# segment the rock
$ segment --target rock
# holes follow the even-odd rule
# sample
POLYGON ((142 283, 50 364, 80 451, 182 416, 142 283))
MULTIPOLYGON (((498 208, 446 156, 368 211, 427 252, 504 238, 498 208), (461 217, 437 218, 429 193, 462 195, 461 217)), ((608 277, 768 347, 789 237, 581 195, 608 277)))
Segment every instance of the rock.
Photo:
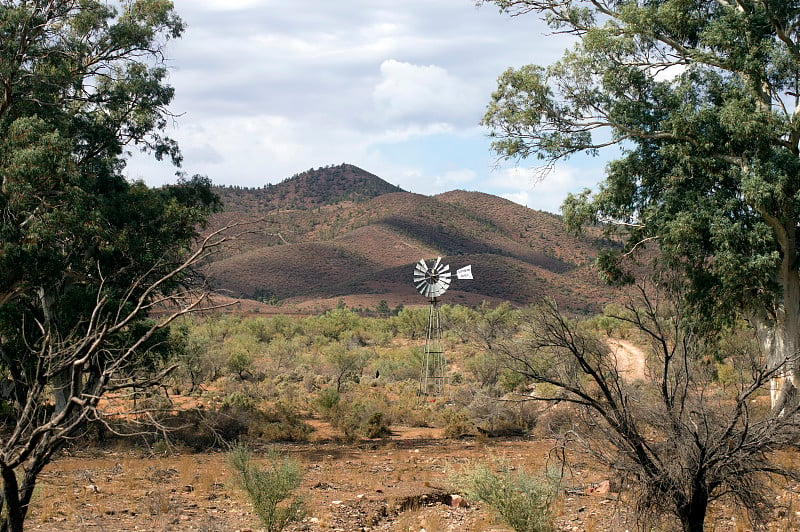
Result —
POLYGON ((605 480, 601 482, 600 482, 596 488, 594 490, 595 493, 600 494, 607 494, 611 492, 610 487, 610 482, 609 480, 605 480))
POLYGON ((466 508, 468 505, 466 501, 462 496, 456 494, 450 495, 450 506, 456 508, 466 508))

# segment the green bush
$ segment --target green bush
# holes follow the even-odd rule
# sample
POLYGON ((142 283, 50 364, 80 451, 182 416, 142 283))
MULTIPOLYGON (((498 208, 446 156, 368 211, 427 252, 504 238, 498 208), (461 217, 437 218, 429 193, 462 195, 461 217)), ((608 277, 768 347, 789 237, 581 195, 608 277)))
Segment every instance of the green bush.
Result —
POLYGON ((476 436, 478 432, 474 422, 472 421, 464 410, 448 410, 445 416, 445 424, 443 432, 443 437, 453 439, 468 436, 476 436))
POLYGON ((492 471, 486 465, 480 464, 457 481, 464 489, 468 497, 482 501, 487 504, 495 511, 517 532, 550 532, 555 530, 553 523, 551 508, 556 492, 555 482, 526 474, 523 470, 513 471, 508 465, 499 464, 499 472, 492 471))
POLYGON ((341 396, 335 387, 331 386, 324 389, 318 394, 316 400, 314 402, 318 410, 324 417, 329 418, 331 413, 338 404, 341 396))
POLYGON ((276 453, 270 453, 266 456, 268 465, 263 469, 254 464, 252 451, 244 445, 236 445, 227 454, 228 462, 236 470, 238 483, 248 495, 257 514, 268 532, 282 531, 289 523, 300 520, 305 513, 304 504, 301 498, 294 494, 302 479, 298 463, 290 458, 281 456, 276 453))
POLYGON ((343 397, 328 412, 327 418, 330 422, 332 427, 340 431, 345 441, 354 442, 363 437, 370 438, 380 438, 390 435, 391 420, 386 413, 387 403, 386 399, 375 394, 368 396, 352 393, 343 397))
POLYGON ((306 441, 313 429, 309 424, 302 420, 296 408, 284 402, 277 402, 272 409, 264 413, 260 422, 250 428, 249 434, 252 438, 256 432, 261 440, 291 442, 306 441))
POLYGON ((389 426, 384 417, 382 412, 377 411, 370 416, 362 426, 363 433, 368 438, 382 438, 390 435, 391 433, 389 426))

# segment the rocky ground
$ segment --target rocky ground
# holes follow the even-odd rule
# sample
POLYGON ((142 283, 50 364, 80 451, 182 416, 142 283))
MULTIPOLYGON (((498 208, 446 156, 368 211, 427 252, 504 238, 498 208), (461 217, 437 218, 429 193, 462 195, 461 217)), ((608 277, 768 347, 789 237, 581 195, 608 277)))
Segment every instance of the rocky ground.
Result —
MULTIPOLYGON (((307 501, 308 517, 289 528, 295 531, 501 531, 508 530, 484 505, 459 499, 452 479, 472 464, 501 460, 535 474, 554 462, 550 442, 525 438, 510 439, 442 440, 434 429, 398 429, 391 439, 345 444, 325 440, 311 443, 279 445, 280 450, 294 456, 306 471, 299 493, 307 501)), ((137 450, 67 452, 46 470, 37 489, 28 525, 29 530, 95 530, 254 531, 263 530, 245 494, 236 486, 223 453, 148 456, 137 450)), ((564 491, 555 508, 559 531, 637 530, 636 519, 617 494, 609 491, 608 478, 600 469, 574 459, 565 476, 564 491)), ((714 508, 707 530, 726 531, 748 531, 742 515, 734 508, 714 508)), ((771 530, 792 530, 800 520, 800 512, 793 511, 786 498, 771 530)))

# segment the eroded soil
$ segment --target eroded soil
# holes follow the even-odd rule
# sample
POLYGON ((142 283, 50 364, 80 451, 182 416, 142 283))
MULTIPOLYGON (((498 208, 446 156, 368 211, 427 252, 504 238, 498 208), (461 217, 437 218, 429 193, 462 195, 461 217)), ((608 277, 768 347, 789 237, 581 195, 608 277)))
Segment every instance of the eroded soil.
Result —
MULTIPOLYGON (((453 477, 472 464, 501 460, 535 474, 559 463, 552 454, 552 442, 529 438, 444 440, 435 429, 397 429, 391 438, 344 445, 327 439, 310 443, 277 445, 278 449, 295 457, 306 471, 299 493, 307 502, 308 517, 288 529, 298 531, 356 531, 367 530, 428 531, 508 531, 485 506, 470 501, 467 507, 452 505, 453 477)), ((146 456, 140 451, 104 450, 66 453, 48 467, 42 476, 28 524, 29 530, 94 530, 255 531, 263 529, 245 494, 236 486, 223 453, 146 456)), ((603 492, 603 481, 609 479, 605 472, 575 456, 565 474, 563 492, 556 506, 558 530, 568 531, 637 530, 636 518, 617 494, 603 492)), ((736 508, 721 507, 713 509, 707 530, 742 531, 750 529, 736 508)), ((791 531, 800 521, 797 503, 784 494, 770 529, 791 531)))

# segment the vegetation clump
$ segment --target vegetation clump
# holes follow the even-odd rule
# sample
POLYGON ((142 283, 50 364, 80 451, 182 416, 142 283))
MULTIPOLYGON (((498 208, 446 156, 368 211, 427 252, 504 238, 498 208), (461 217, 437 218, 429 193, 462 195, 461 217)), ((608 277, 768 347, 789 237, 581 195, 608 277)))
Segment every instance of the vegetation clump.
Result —
POLYGON ((305 513, 304 501, 294 494, 303 479, 298 463, 290 458, 272 452, 266 453, 266 467, 260 467, 254 463, 252 450, 238 443, 227 453, 228 461, 237 473, 237 481, 248 495, 256 512, 268 532, 279 532, 292 522, 302 519, 305 513))
POLYGON ((514 470, 507 464, 497 463, 498 471, 494 471, 484 464, 480 464, 456 479, 456 483, 463 487, 468 497, 486 503, 495 511, 517 532, 551 532, 555 530, 553 522, 552 507, 557 491, 555 481, 531 475, 522 470, 514 470))

